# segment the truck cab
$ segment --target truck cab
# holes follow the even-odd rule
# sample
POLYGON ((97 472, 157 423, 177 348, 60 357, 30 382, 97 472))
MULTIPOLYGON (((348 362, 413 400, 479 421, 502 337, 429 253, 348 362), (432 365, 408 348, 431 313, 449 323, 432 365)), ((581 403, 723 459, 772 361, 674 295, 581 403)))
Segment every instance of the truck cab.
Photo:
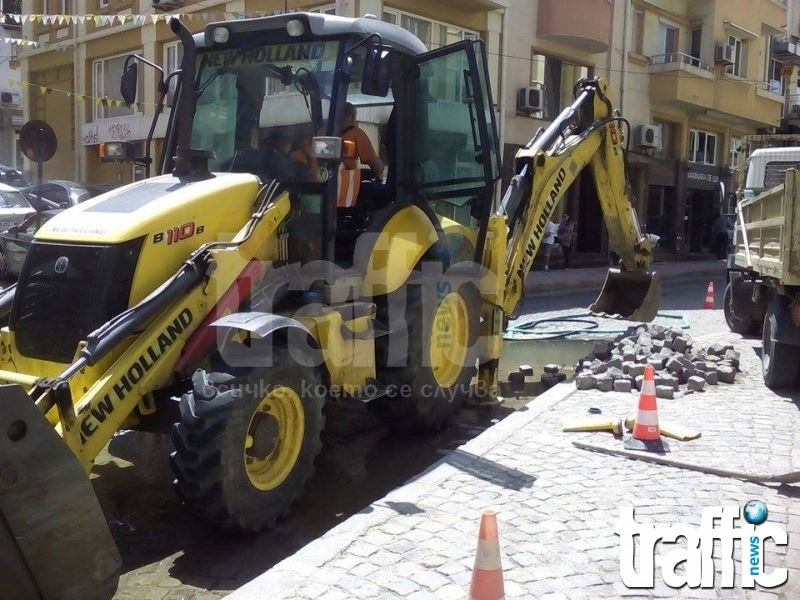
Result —
POLYGON ((800 163, 800 146, 796 147, 762 148, 753 151, 747 161, 745 184, 743 188, 743 195, 745 199, 752 198, 767 190, 784 184, 785 172, 788 168, 796 168, 800 163))

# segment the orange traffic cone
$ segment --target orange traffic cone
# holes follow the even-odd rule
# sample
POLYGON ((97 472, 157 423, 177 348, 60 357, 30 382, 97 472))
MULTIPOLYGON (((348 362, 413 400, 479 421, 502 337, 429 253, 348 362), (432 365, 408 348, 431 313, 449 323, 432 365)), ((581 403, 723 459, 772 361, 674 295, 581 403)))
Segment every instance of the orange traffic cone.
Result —
POLYGON ((709 281, 707 289, 704 303, 703 308, 706 309, 714 309, 714 286, 713 281, 709 281))
POLYGON ((652 365, 646 365, 641 389, 637 415, 634 424, 631 436, 625 439, 624 448, 632 450, 643 450, 662 453, 669 452, 669 446, 661 437, 658 420, 654 376, 654 369, 652 365))
POLYGON ((503 600, 505 596, 500 554, 496 511, 487 510, 482 513, 476 555, 472 577, 469 598, 471 600, 503 600))

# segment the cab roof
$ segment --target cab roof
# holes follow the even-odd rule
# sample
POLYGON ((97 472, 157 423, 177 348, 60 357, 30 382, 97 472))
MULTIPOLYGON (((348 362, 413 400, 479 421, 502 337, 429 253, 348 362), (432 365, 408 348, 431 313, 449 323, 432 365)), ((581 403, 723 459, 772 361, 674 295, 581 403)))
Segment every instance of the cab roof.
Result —
POLYGON ((299 19, 305 22, 313 34, 322 38, 352 35, 360 37, 376 34, 380 36, 383 43, 404 54, 415 55, 427 52, 427 48, 418 38, 408 31, 400 27, 383 21, 372 15, 356 18, 352 18, 316 13, 303 13, 299 12, 274 16, 209 23, 203 32, 194 35, 195 43, 198 48, 207 48, 215 46, 211 34, 214 28, 222 26, 228 28, 233 33, 245 34, 273 30, 284 32, 289 21, 299 19))

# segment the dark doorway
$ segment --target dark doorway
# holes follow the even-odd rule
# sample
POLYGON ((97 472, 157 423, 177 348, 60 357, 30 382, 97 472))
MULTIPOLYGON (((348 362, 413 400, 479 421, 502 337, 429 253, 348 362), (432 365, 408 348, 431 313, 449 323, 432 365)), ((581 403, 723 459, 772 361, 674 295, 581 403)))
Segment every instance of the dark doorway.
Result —
POLYGON ((663 248, 676 251, 675 221, 676 211, 676 191, 674 187, 651 185, 648 192, 647 214, 646 223, 646 233, 659 235, 658 245, 663 248))
POLYGON ((688 248, 690 253, 700 253, 709 251, 711 240, 711 226, 713 218, 714 204, 714 191, 691 190, 687 193, 685 219, 688 248))
POLYGON ((598 227, 598 223, 603 223, 603 215, 593 177, 590 169, 585 168, 581 173, 577 182, 569 191, 570 202, 566 206, 574 206, 573 202, 577 199, 578 212, 573 217, 577 222, 577 251, 583 253, 600 253, 602 246, 602 232, 605 227, 598 227))

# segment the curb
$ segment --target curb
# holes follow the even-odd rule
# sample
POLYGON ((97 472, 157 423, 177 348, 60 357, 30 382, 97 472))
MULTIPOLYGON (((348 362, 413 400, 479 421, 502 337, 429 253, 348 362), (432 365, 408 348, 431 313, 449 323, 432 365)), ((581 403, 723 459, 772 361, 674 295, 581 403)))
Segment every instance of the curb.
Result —
MULTIPOLYGON (((545 294, 567 290, 594 288, 600 289, 605 281, 605 272, 601 275, 589 274, 577 279, 562 281, 555 281, 543 282, 539 280, 531 281, 531 275, 527 278, 524 287, 525 295, 545 294)), ((701 270, 689 271, 661 272, 660 277, 662 282, 680 280, 690 280, 720 277, 725 275, 725 268, 721 266, 717 268, 705 268, 701 270)), ((659 273, 658 268, 654 271, 659 273)))

